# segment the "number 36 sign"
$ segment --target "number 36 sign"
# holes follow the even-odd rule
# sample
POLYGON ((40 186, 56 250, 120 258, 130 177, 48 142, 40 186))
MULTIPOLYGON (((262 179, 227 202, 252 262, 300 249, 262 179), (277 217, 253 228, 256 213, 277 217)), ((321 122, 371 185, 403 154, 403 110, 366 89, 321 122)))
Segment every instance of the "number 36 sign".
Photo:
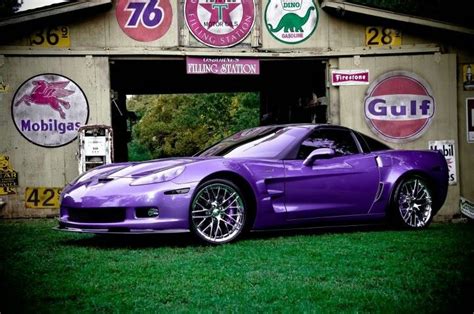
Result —
POLYGON ((25 191, 25 208, 59 208, 59 198, 62 188, 40 187, 27 187, 25 191))
POLYGON ((68 26, 58 26, 56 27, 51 27, 43 29, 38 30, 29 35, 29 42, 30 46, 33 46, 47 48, 70 48, 70 34, 68 26))

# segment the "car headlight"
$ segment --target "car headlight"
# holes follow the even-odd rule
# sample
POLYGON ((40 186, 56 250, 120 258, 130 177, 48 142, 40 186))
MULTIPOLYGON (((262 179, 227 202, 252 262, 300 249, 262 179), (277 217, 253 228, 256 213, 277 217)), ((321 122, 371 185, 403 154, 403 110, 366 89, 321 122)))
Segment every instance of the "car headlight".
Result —
POLYGON ((131 182, 130 185, 134 186, 139 185, 143 185, 163 182, 172 180, 182 174, 186 167, 182 166, 177 166, 179 167, 174 167, 166 170, 160 171, 156 173, 139 178, 131 182))

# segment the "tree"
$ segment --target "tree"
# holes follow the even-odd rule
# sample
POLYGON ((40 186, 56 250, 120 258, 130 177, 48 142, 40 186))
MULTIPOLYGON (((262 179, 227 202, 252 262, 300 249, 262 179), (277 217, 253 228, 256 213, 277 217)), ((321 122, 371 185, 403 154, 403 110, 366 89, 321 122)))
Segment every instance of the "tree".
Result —
POLYGON ((235 93, 229 94, 216 93, 212 94, 147 95, 133 96, 128 102, 127 106, 129 110, 135 111, 140 120, 133 128, 132 141, 129 145, 129 159, 136 160, 174 156, 190 156, 210 145, 242 129, 257 126, 259 122, 259 114, 260 102, 258 94, 252 93, 235 93))
POLYGON ((0 2, 0 18, 3 17, 9 16, 18 11, 21 6, 24 2, 21 0, 3 0, 1 1, 0 2))
POLYGON ((456 24, 464 25, 470 27, 474 26, 473 12, 474 8, 474 1, 456 0, 384 0, 347 0, 350 2, 359 4, 383 9, 396 12, 418 16, 444 21, 456 24))

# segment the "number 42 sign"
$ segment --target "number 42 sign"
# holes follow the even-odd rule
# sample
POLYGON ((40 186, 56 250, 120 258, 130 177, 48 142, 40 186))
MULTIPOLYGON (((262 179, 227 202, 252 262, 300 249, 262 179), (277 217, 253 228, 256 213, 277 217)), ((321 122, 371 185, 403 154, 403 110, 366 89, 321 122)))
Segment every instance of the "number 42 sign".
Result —
POLYGON ((59 199, 62 188, 48 187, 27 187, 25 191, 25 208, 59 208, 59 199))

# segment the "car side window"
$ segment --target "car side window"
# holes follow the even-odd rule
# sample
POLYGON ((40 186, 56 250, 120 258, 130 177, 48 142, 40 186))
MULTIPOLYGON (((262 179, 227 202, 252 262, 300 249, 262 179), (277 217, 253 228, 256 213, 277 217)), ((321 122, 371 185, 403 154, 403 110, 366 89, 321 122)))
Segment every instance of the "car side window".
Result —
POLYGON ((330 148, 334 150, 337 156, 341 156, 354 154, 358 154, 359 152, 358 148, 350 132, 346 130, 330 129, 318 129, 313 132, 309 137, 304 140, 300 147, 298 152, 297 159, 304 159, 314 150, 320 148, 330 148))

